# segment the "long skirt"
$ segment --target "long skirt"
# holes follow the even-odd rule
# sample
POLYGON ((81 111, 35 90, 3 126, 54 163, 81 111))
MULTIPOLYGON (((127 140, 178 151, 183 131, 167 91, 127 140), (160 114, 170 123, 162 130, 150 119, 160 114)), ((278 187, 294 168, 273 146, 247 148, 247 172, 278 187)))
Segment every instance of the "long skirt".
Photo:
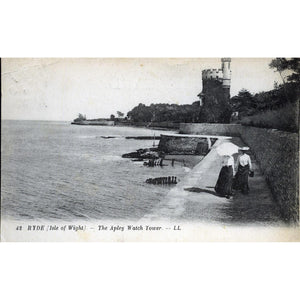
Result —
POLYGON ((232 190, 233 174, 233 170, 232 166, 223 166, 221 170, 219 174, 219 175, 215 188, 216 193, 222 196, 228 196, 232 195, 232 190))
POLYGON ((238 168, 237 172, 235 176, 234 188, 243 192, 241 193, 247 194, 249 191, 248 179, 249 173, 249 165, 244 166, 239 165, 238 168))

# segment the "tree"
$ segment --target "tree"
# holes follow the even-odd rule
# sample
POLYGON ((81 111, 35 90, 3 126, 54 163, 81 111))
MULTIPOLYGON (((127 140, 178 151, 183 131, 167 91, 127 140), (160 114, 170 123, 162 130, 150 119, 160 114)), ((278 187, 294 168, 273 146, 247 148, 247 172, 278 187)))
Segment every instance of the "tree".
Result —
POLYGON ((289 58, 291 59, 283 58, 277 58, 272 60, 270 64, 269 63, 270 68, 274 69, 276 70, 274 71, 279 73, 283 83, 283 85, 285 96, 287 101, 290 101, 291 93, 290 89, 295 89, 296 87, 297 91, 299 91, 300 83, 300 58, 289 58), (283 72, 287 72, 290 74, 286 76, 286 78, 283 76, 283 72))
POLYGON ((291 58, 288 62, 288 69, 292 71, 292 74, 288 76, 288 81, 290 82, 294 82, 298 84, 300 84, 300 58, 291 58))
POLYGON ((277 72, 279 72, 281 78, 284 84, 287 82, 295 82, 300 83, 300 58, 289 58, 291 59, 283 58, 275 58, 277 59, 273 59, 269 65, 271 69, 276 69, 277 72), (285 71, 289 71, 290 74, 287 76, 286 81, 281 73, 285 71))
POLYGON ((255 109, 256 105, 252 95, 248 90, 244 89, 243 89, 239 91, 238 95, 231 98, 230 101, 233 111, 237 111, 242 115, 248 115, 252 113, 253 109, 255 109))
POLYGON ((86 120, 86 115, 84 115, 80 113, 79 113, 77 118, 73 120, 75 121, 73 122, 80 122, 86 120))
POLYGON ((81 120, 86 120, 86 116, 80 113, 78 115, 78 119, 81 120))
POLYGON ((115 115, 111 114, 110 119, 113 120, 115 119, 115 115))
POLYGON ((125 114, 119 111, 117 111, 117 114, 119 118, 123 117, 124 115, 125 114))
POLYGON ((127 114, 129 118, 130 118, 135 122, 150 122, 152 119, 153 115, 150 108, 145 105, 141 103, 139 105, 135 107, 127 114))
POLYGON ((286 58, 275 58, 277 59, 273 59, 269 65, 270 68, 272 69, 276 69, 276 72, 278 72, 282 80, 283 84, 285 84, 285 80, 283 74, 282 76, 282 72, 286 70, 288 67, 288 62, 286 58))

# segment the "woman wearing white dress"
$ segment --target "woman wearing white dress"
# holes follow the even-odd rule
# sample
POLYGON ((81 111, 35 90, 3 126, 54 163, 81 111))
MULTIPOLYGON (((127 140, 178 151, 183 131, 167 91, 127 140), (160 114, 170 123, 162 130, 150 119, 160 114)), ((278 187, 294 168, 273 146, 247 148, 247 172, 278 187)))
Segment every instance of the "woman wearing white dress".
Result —
POLYGON ((248 178, 250 170, 252 172, 254 171, 253 170, 250 156, 246 153, 249 148, 250 147, 242 147, 244 148, 240 148, 240 151, 243 153, 238 157, 237 162, 237 172, 235 176, 235 181, 234 188, 242 191, 243 194, 248 194, 249 192, 248 178))

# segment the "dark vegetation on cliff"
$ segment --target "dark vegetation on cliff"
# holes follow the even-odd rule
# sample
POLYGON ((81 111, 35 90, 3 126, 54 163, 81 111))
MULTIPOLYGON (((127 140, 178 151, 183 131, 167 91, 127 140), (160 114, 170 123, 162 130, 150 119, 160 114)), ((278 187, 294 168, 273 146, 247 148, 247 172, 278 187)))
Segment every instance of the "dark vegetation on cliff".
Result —
POLYGON ((199 100, 190 105, 186 104, 187 105, 167 104, 151 104, 149 107, 141 103, 137 106, 127 113, 129 119, 134 122, 167 122, 165 121, 179 123, 181 122, 186 123, 198 122, 199 111, 200 109, 199 100))
POLYGON ((265 112, 254 115, 253 116, 245 117, 241 120, 241 124, 245 125, 250 126, 265 128, 271 128, 291 132, 299 132, 299 102, 294 102, 296 103, 288 104, 281 108, 276 110, 269 110, 265 112))
POLYGON ((238 95, 231 98, 230 103, 233 111, 239 112, 238 120, 237 121, 244 125, 268 128, 272 128, 286 131, 297 132, 299 128, 298 124, 299 104, 299 86, 295 83, 287 83, 285 86, 281 85, 275 85, 274 89, 270 91, 258 93, 253 95, 248 91, 244 89, 240 91, 238 95))
POLYGON ((270 67, 279 73, 282 79, 282 84, 274 83, 274 89, 270 91, 253 94, 243 88, 238 95, 231 98, 230 103, 233 111, 239 112, 238 121, 244 125, 254 126, 258 127, 279 129, 284 131, 297 132, 299 131, 299 111, 300 89, 300 58, 294 58, 290 59, 282 58, 276 58, 270 63, 270 67), (285 78, 282 74, 284 72, 289 72, 289 75, 285 78))
POLYGON ((86 116, 80 113, 79 113, 77 118, 72 121, 74 122, 78 122, 85 121, 86 120, 86 116))

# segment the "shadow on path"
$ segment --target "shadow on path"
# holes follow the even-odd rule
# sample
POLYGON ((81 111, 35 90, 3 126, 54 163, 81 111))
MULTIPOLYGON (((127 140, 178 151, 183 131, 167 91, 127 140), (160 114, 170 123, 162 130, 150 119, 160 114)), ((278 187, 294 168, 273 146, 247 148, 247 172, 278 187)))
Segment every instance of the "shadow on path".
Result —
POLYGON ((216 192, 206 189, 204 189, 196 187, 192 187, 190 188, 185 188, 184 190, 186 191, 200 193, 206 193, 211 194, 215 196, 218 196, 216 192))
POLYGON ((281 216, 279 208, 277 204, 270 200, 270 196, 257 185, 252 187, 252 189, 248 195, 245 195, 238 191, 235 192, 235 196, 226 204, 219 208, 222 213, 221 221, 228 221, 239 224, 246 223, 272 223, 281 221, 281 216))

